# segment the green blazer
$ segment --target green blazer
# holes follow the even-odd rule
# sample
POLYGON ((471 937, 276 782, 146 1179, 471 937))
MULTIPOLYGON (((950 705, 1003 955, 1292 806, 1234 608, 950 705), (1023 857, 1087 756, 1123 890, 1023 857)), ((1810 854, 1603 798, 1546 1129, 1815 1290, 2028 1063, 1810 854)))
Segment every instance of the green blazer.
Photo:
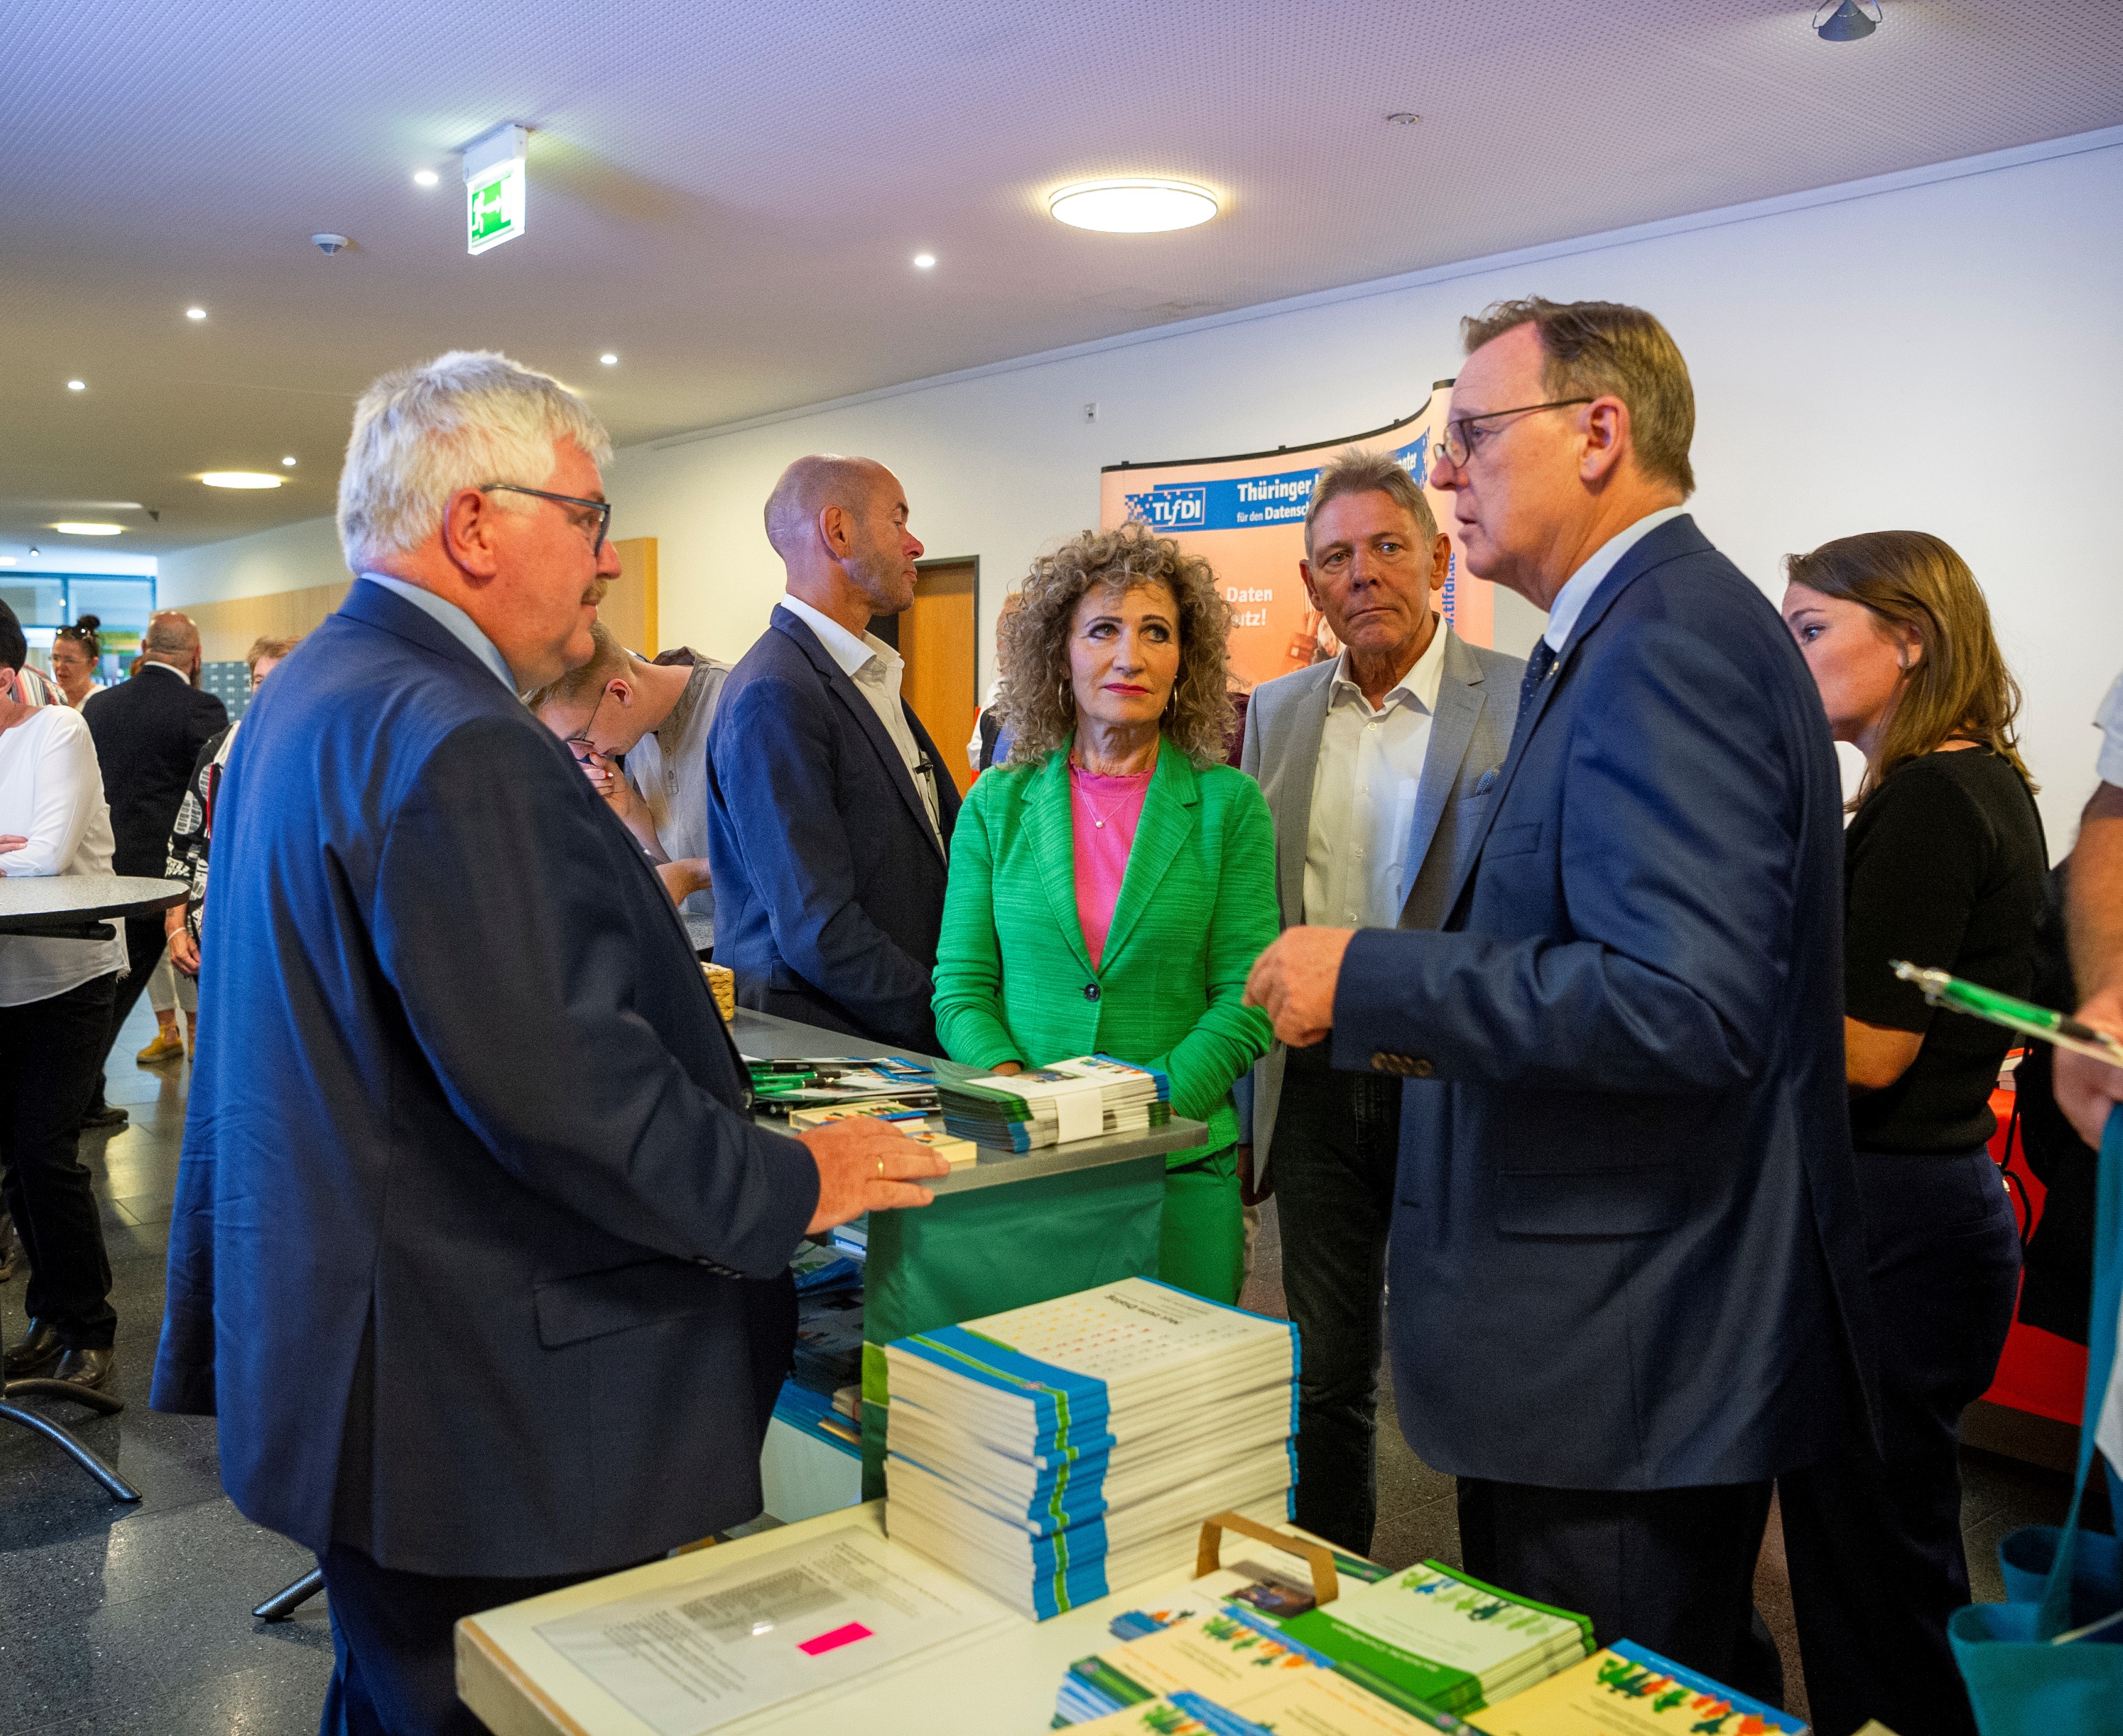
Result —
POLYGON ((1068 744, 1035 765, 992 768, 976 782, 957 821, 935 973, 934 1006, 941 1045, 953 1060, 984 1068, 1015 1058, 1031 1067, 1097 1051, 1165 1072, 1174 1113, 1209 1123, 1207 1144, 1174 1158, 1183 1162, 1232 1144, 1239 1135, 1230 1089, 1269 1046, 1272 1031, 1264 1013, 1240 1004, 1249 967, 1278 933, 1272 821, 1258 784, 1228 765, 1197 770, 1169 740, 1161 743, 1099 971, 1093 971, 1077 916, 1068 744))

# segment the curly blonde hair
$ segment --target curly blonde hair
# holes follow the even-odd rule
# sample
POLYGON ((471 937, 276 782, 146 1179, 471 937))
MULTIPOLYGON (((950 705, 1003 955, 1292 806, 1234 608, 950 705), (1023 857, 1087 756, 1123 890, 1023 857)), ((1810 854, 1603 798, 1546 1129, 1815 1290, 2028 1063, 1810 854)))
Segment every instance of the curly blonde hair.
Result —
POLYGON ((1002 681, 997 710, 1011 734, 1008 765, 1034 764, 1063 746, 1076 731, 1077 718, 1071 680, 1068 643, 1078 602, 1094 587, 1122 593, 1139 587, 1160 584, 1170 592, 1178 607, 1180 662, 1173 698, 1161 723, 1162 732, 1197 767, 1224 763, 1236 715, 1227 690, 1227 639, 1232 617, 1209 564, 1136 520, 1113 531, 1083 532, 1035 560, 1018 594, 1022 601, 998 623, 998 647, 1002 681))

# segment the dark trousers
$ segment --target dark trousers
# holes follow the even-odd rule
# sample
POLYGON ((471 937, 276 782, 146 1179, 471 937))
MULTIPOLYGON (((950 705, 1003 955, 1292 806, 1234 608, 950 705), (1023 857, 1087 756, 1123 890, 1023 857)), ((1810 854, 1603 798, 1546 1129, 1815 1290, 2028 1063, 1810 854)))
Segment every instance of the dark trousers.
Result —
POLYGON ((1381 1354, 1384 1268, 1397 1166, 1401 1083, 1398 1079, 1335 1072, 1327 1067, 1323 1046, 1290 1052, 1269 1150, 1282 1242, 1282 1275, 1287 1310, 1301 1336, 1296 1523, 1358 1555, 1368 1555, 1376 1516, 1375 1427, 1378 1373, 1381 1354))
POLYGON ((1644 1490, 1570 1490, 1462 1477, 1457 1491, 1462 1555, 1465 1568, 1477 1578, 1525 1597, 1589 1616, 1601 1645, 1625 1637, 1774 1706, 1783 1704, 1782 1671, 1774 1643, 1754 1615, 1751 1588, 1773 1490, 1769 1482, 1644 1490))
POLYGON ((1812 1724, 1825 1736, 1846 1736, 1869 1719, 1932 1736, 1972 1736, 1975 1728, 1945 1631, 1947 1615, 1971 1598, 1961 1528, 1958 1428, 1961 1411, 1991 1383, 2013 1317, 2021 1254, 2012 1208, 1987 1150, 1947 1156, 1857 1153, 1878 1348, 1885 1458, 1856 1432, 1829 1461, 1779 1480, 1782 1520, 1812 1724))
POLYGON ((78 1125, 87 1107, 108 1033, 115 972, 26 1005, 0 1007, 0 1194, 27 1253, 29 1273, 24 1305, 30 1318, 53 1325, 69 1347, 108 1348, 114 1341, 116 1317, 109 1303, 111 1274, 89 1172, 77 1161, 78 1125))
POLYGON ((91 1102, 86 1108, 104 1103, 106 1083, 104 1069, 109 1051, 116 1042, 119 1033, 144 990, 167 944, 163 915, 157 912, 151 916, 127 918, 124 922, 129 964, 129 971, 117 980, 116 993, 110 1010, 106 1035, 97 1055, 97 1069, 91 1102))
POLYGON ((357 1550, 335 1542, 321 1559, 332 1624, 335 1661, 321 1720, 321 1736, 485 1736, 486 1727, 457 1698, 453 1625, 463 1617, 581 1582, 588 1574, 532 1578, 432 1576, 383 1568, 357 1550))

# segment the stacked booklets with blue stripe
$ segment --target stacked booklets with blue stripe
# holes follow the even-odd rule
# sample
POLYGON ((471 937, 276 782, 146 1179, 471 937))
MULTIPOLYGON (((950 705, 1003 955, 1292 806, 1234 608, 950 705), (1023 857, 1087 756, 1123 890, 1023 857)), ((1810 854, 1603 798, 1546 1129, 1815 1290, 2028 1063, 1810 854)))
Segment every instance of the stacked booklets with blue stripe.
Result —
POLYGON ((1290 1324, 1214 1303, 1152 1280, 1134 1277, 1062 1298, 902 1339, 885 1346, 891 1408, 886 1524, 892 1535, 946 1565, 1037 1620, 1193 1561, 1202 1519, 1226 1509, 1271 1523, 1287 1518, 1295 1472, 1296 1339, 1290 1324))
POLYGON ((935 1087, 947 1132, 987 1147, 1023 1152, 1105 1134, 1143 1131, 1170 1121, 1169 1082, 1163 1073, 1099 1054, 1062 1060, 1036 1070, 1015 1074, 939 1079, 935 1087))
POLYGON ((1495 1736, 1691 1736, 1702 1732, 1729 1733, 1729 1736, 1803 1736, 1807 1724, 1793 1715, 1778 1710, 1633 1643, 1622 1640, 1483 1713, 1481 1726, 1495 1736))
POLYGON ((1349 1591, 1333 1603, 1292 1617, 1281 1626, 1285 1635, 1326 1654, 1360 1681, 1374 1678, 1441 1710, 1465 1715, 1521 1691, 1585 1659, 1595 1648, 1589 1618, 1519 1598, 1433 1561, 1349 1591))

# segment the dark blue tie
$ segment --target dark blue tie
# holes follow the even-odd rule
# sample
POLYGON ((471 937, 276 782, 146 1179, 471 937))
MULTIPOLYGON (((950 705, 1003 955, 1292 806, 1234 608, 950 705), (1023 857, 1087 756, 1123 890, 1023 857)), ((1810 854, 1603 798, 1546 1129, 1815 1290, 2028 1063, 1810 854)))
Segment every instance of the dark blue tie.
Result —
POLYGON ((1524 671, 1514 732, 1522 726, 1540 686, 1553 669, 1558 654, 1544 637, 1538 640, 1524 671))

